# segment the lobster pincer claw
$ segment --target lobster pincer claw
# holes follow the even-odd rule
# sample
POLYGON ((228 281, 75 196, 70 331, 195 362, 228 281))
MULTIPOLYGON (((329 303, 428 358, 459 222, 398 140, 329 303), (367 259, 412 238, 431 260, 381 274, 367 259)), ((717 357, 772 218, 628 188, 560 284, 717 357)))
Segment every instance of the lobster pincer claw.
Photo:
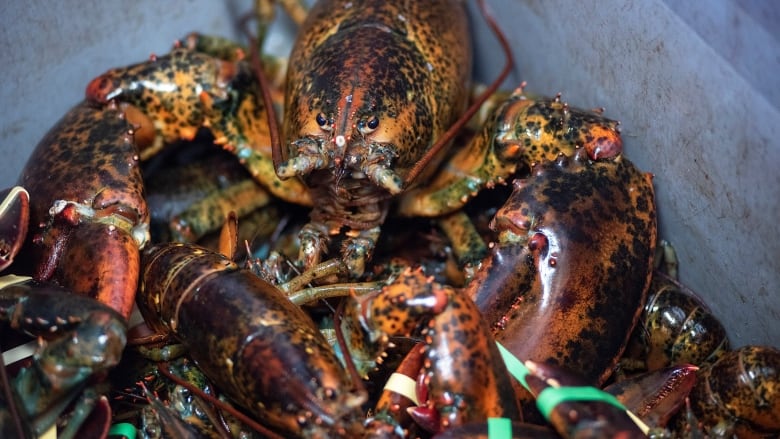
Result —
MULTIPOLYGON (((7 321, 12 329, 23 331, 32 335, 47 336, 47 341, 41 341, 30 367, 24 368, 9 382, 23 406, 23 416, 32 421, 34 431, 39 435, 46 431, 63 411, 84 391, 88 394, 96 395, 89 387, 119 361, 126 343, 127 324, 124 317, 110 307, 93 299, 72 293, 57 286, 27 280, 20 282, 15 282, 0 289, 0 321, 7 321), (52 334, 59 335, 51 339, 52 334)), ((76 414, 76 408, 66 430, 75 432, 96 401, 96 397, 77 401, 76 407, 87 407, 76 414)))
POLYGON ((138 245, 131 235, 121 228, 99 223, 87 222, 74 229, 69 235, 68 243, 62 251, 57 269, 56 278, 65 285, 77 292, 89 292, 89 296, 103 303, 109 304, 127 318, 132 310, 134 303, 140 267, 140 256, 138 245))
POLYGON ((26 190, 18 186, 0 191, 0 272, 11 265, 16 255, 22 246, 27 233, 29 218, 29 195, 26 190))
POLYGON ((144 187, 139 166, 138 123, 146 123, 133 117, 127 104, 96 108, 87 103, 81 103, 70 110, 43 138, 29 159, 18 182, 31 193, 30 212, 30 232, 25 249, 26 264, 35 280, 56 283, 76 293, 99 298, 127 318, 132 309, 139 268, 139 251, 149 238, 149 216, 144 195, 144 187))
POLYGON ((395 281, 377 293, 358 297, 358 307, 362 314, 360 322, 367 334, 371 334, 374 341, 380 339, 379 334, 390 336, 408 336, 420 331, 425 340, 422 371, 427 398, 419 398, 420 405, 409 412, 413 420, 425 428, 436 432, 467 423, 484 421, 491 417, 504 417, 520 421, 521 415, 507 369, 494 342, 489 328, 474 303, 460 290, 436 283, 419 268, 406 268, 395 281))
POLYGON ((537 405, 558 433, 564 438, 585 437, 606 437, 641 438, 647 437, 643 430, 614 397, 593 387, 588 387, 585 380, 561 367, 549 364, 526 361, 525 365, 531 373, 524 377, 529 389, 537 399, 537 405))

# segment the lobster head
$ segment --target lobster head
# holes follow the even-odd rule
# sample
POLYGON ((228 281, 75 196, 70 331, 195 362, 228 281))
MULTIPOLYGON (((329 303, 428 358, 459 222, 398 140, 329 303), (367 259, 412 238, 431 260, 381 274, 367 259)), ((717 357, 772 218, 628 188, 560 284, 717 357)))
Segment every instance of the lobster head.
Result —
MULTIPOLYGON (((283 162, 277 165, 277 174, 283 178, 299 176, 305 179, 314 171, 325 170, 339 178, 367 179, 395 196, 408 186, 407 176, 411 168, 424 158, 433 144, 457 117, 466 103, 470 69, 469 44, 463 44, 451 55, 458 60, 448 67, 439 65, 430 57, 433 45, 414 29, 407 18, 410 14, 392 10, 398 6, 378 3, 368 6, 372 11, 353 12, 353 8, 313 8, 292 53, 288 71, 285 104, 283 162), (327 13, 338 15, 323 21, 327 13)), ((451 20, 456 28, 464 17, 451 20)))

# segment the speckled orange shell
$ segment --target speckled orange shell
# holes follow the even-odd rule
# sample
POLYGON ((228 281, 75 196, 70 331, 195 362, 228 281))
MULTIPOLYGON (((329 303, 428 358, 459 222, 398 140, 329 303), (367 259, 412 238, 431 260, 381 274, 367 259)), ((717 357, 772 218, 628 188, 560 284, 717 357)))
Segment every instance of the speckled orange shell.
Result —
POLYGON ((39 232, 39 224, 47 221, 49 210, 55 200, 68 200, 91 203, 92 207, 99 210, 119 205, 126 206, 137 214, 139 222, 148 222, 138 152, 133 140, 133 127, 124 117, 124 112, 119 109, 101 109, 86 103, 80 103, 71 109, 44 137, 33 152, 20 176, 19 184, 29 190, 31 201, 31 233, 39 232))
POLYGON ((271 158, 271 144, 267 114, 263 101, 258 99, 260 93, 258 82, 246 61, 230 62, 207 54, 177 47, 168 54, 129 66, 111 69, 92 80, 86 90, 87 99, 92 103, 103 105, 112 100, 129 103, 140 109, 153 123, 154 141, 140 152, 143 161, 160 150, 165 142, 173 142, 182 139, 191 140, 201 128, 209 128, 215 139, 215 143, 236 155, 255 179, 275 195, 290 202, 307 205, 312 203, 301 181, 291 179, 283 182, 276 176, 271 158))

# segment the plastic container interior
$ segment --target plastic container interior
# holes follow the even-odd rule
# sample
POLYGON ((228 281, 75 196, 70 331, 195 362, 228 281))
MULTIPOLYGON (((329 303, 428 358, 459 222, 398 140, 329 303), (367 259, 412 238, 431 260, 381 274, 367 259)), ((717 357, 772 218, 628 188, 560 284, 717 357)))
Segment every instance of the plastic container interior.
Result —
MULTIPOLYGON (((780 244, 780 171, 780 116, 777 105, 780 95, 780 6, 769 0, 703 2, 625 1, 487 1, 512 44, 518 66, 506 88, 528 80, 528 90, 545 94, 561 92, 568 103, 585 108, 605 107, 607 116, 621 120, 628 158, 654 175, 662 236, 675 243, 680 261, 680 279, 698 293, 727 327, 733 344, 780 344, 780 244)), ((166 53, 174 40, 193 30, 235 37, 235 19, 250 8, 250 1, 185 0, 119 2, 30 0, 0 4, 0 63, 3 74, 0 86, 0 187, 12 186, 33 147, 53 124, 80 99, 89 80, 109 68, 141 61, 153 53, 166 53)), ((480 15, 473 14, 478 79, 490 80, 505 62, 493 37, 487 30, 480 15)), ((271 46, 283 54, 286 38, 282 32, 271 46)), ((291 28, 284 21, 278 29, 291 28)))

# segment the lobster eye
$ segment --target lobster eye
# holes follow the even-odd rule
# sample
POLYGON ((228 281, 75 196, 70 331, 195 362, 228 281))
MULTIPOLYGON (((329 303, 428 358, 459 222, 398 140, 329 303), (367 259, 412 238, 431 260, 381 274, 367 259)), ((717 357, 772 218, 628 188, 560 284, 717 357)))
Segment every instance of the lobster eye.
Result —
POLYGON ((377 116, 372 116, 368 121, 362 120, 358 123, 358 127, 362 134, 368 134, 372 132, 377 128, 379 124, 379 120, 377 116))
POLYGON ((327 121, 324 114, 322 113, 318 113, 316 116, 316 121, 319 126, 322 127, 326 125, 327 121))

